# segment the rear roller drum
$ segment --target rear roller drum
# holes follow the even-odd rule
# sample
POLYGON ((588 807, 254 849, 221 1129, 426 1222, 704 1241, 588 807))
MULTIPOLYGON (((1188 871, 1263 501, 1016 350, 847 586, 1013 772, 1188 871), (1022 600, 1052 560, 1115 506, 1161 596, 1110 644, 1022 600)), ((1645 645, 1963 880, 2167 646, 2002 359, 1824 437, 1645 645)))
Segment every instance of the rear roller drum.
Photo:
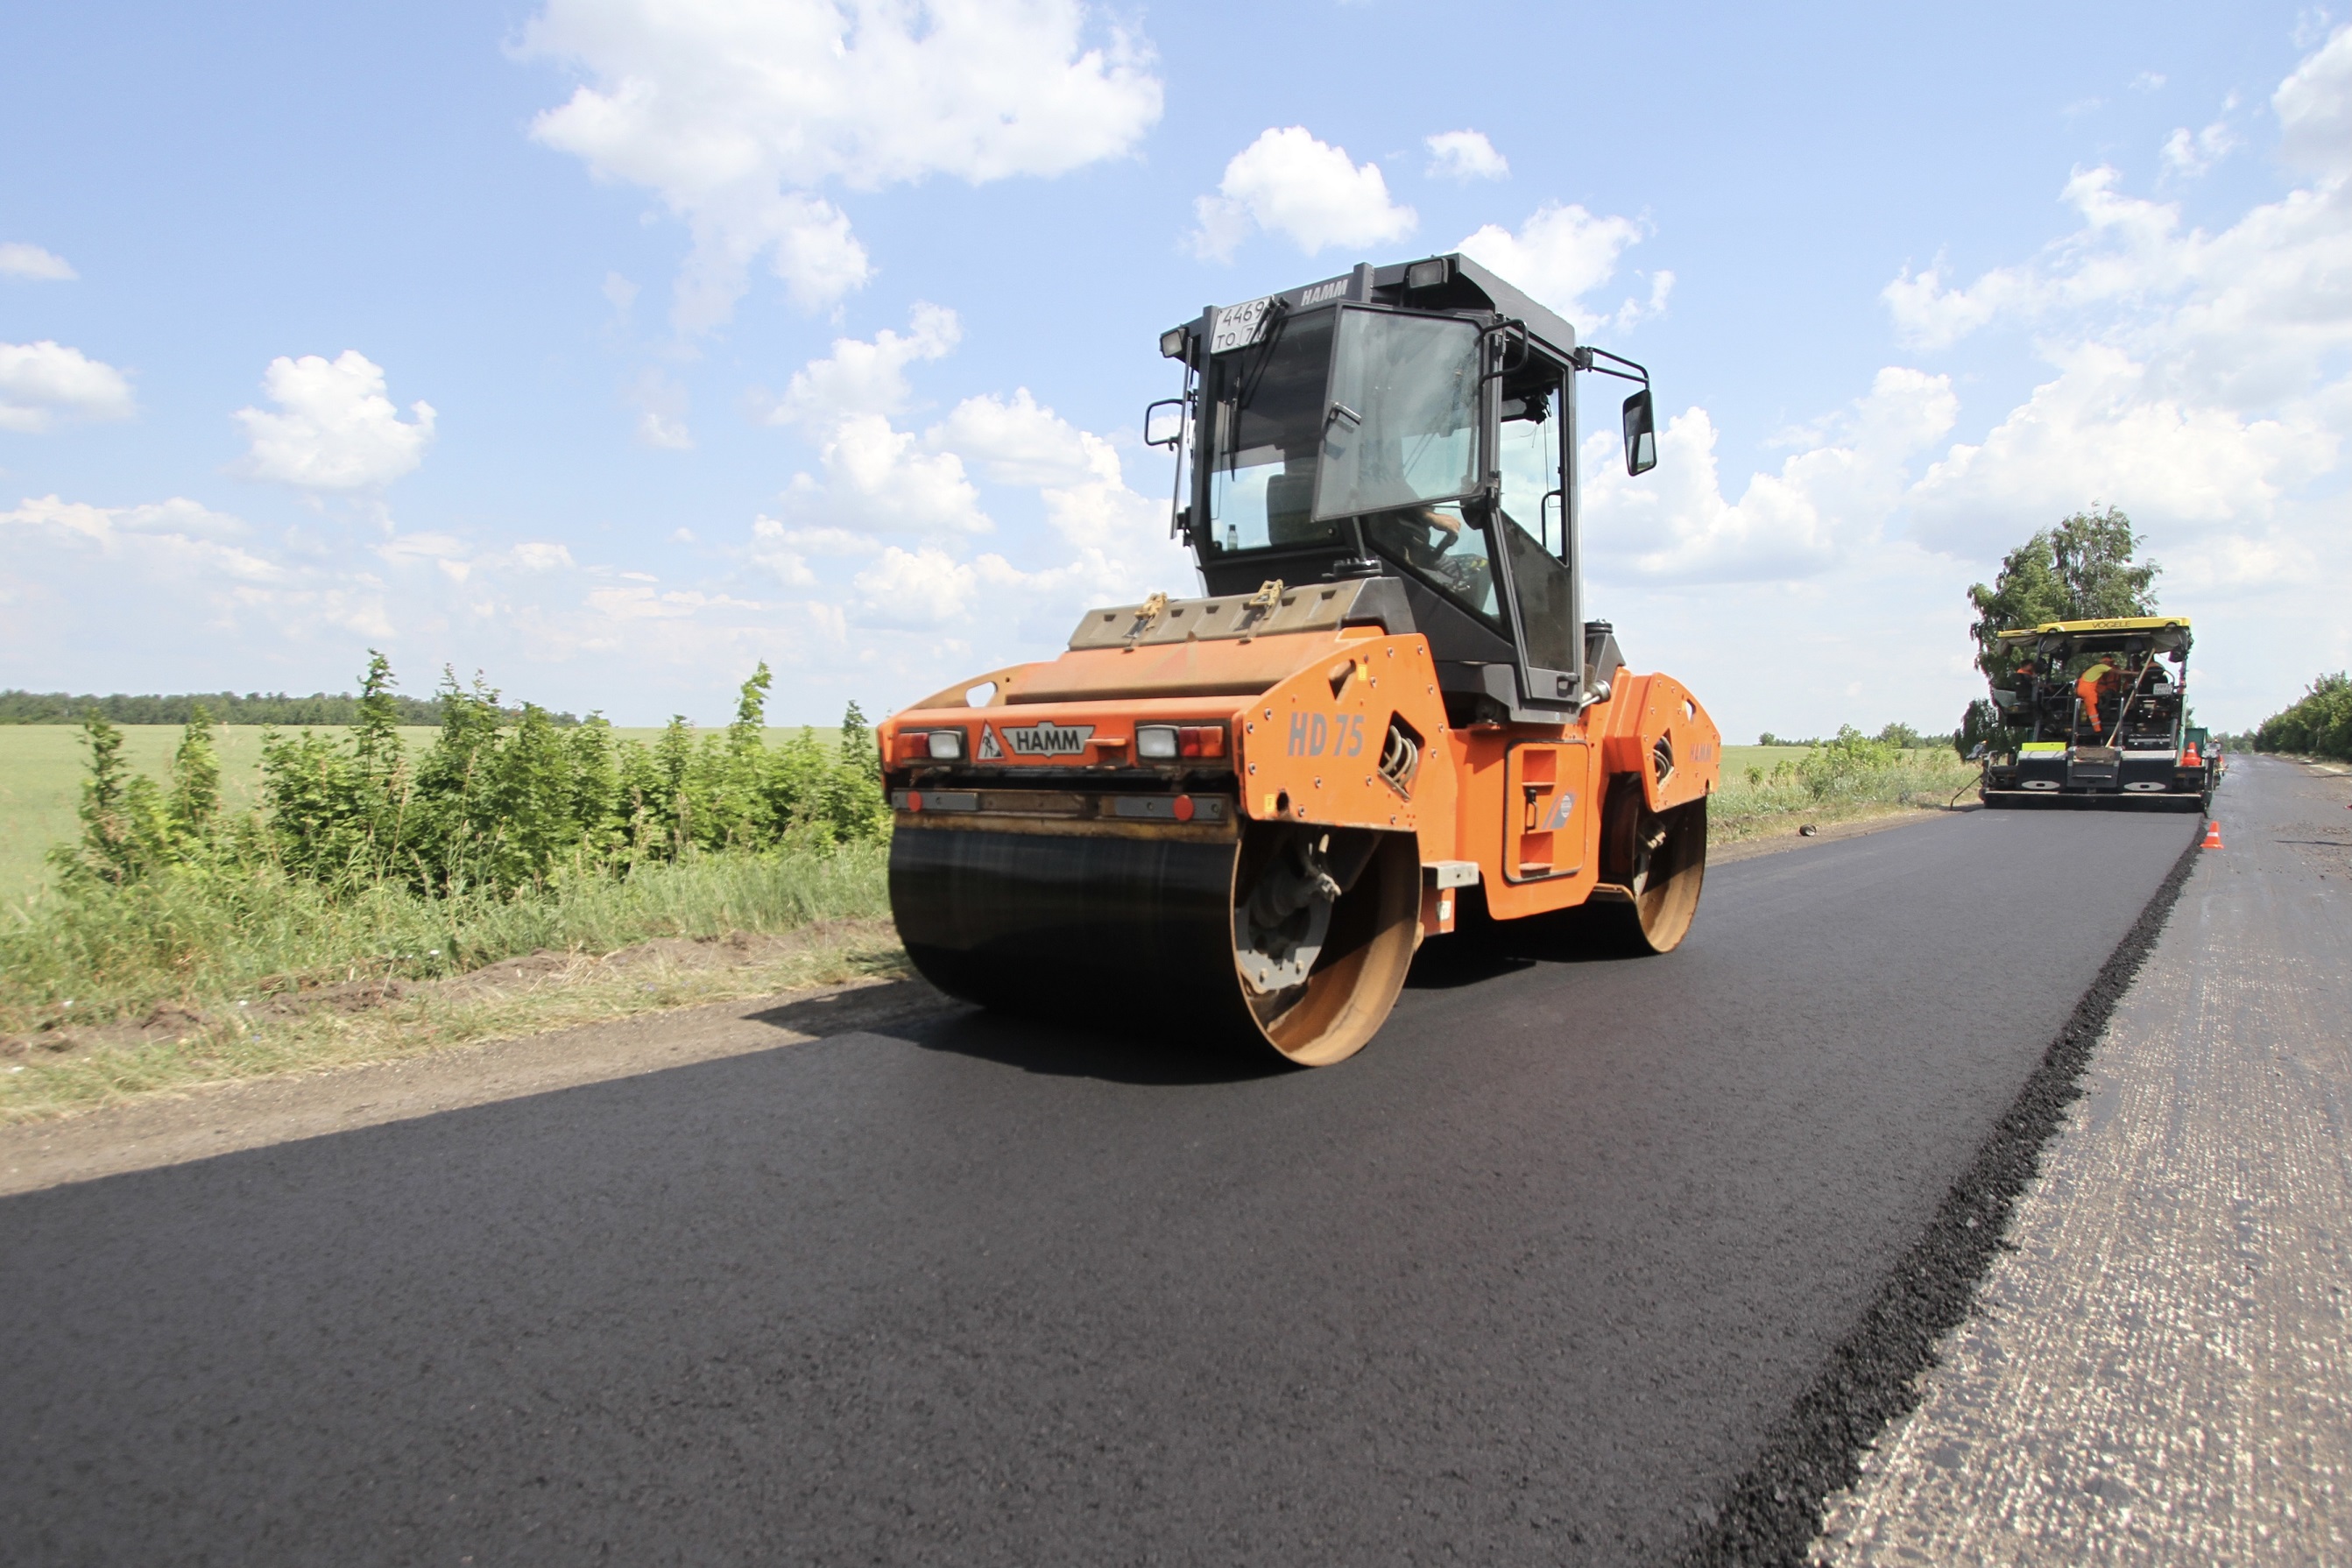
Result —
POLYGON ((1648 808, 1639 780, 1623 777, 1612 788, 1603 815, 1601 879, 1630 889, 1633 900, 1601 906, 1616 932, 1637 952, 1662 953, 1674 950, 1688 932, 1699 903, 1706 857, 1706 801, 1704 797, 1660 814, 1648 808))

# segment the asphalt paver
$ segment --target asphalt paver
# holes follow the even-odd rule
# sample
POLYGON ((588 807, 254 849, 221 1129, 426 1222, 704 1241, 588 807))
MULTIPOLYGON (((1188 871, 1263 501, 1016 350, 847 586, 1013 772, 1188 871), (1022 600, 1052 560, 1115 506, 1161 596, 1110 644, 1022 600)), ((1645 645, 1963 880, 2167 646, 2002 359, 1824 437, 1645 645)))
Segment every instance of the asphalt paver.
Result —
POLYGON ((1317 1073, 1258 1071, 1208 1054, 962 1011, 824 1040, 1 1199, 0 1540, 23 1563, 1627 1563, 1669 1558, 1713 1512, 1985 1141, 2086 986, 2194 836, 2193 817, 1983 811, 1715 870, 1693 938, 1665 959, 1593 961, 1549 927, 1426 951, 1390 1025, 1360 1058, 1317 1073))

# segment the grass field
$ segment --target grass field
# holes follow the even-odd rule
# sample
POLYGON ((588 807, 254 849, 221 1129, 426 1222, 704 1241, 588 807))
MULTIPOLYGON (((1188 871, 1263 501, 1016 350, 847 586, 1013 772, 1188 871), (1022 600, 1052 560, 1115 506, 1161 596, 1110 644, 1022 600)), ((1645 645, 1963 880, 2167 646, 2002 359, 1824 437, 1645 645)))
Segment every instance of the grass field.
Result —
MULTIPOLYGON (((79 725, 0 725, 0 910, 17 903, 47 882, 47 849, 79 831, 76 813, 88 757, 79 725)), ((214 731, 222 767, 225 803, 234 810, 250 805, 258 780, 261 728, 257 726, 224 726, 214 731)), ((160 781, 168 774, 171 757, 184 732, 177 725, 122 726, 125 758, 132 766, 160 781)), ((429 744, 439 731, 430 727, 404 727, 400 733, 413 752, 429 744)), ((659 728, 614 728, 614 737, 649 742, 663 733, 659 728)), ((771 727, 766 733, 769 745, 779 746, 800 732, 797 728, 771 727)), ((828 744, 838 742, 838 729, 816 728, 816 738, 828 744)))

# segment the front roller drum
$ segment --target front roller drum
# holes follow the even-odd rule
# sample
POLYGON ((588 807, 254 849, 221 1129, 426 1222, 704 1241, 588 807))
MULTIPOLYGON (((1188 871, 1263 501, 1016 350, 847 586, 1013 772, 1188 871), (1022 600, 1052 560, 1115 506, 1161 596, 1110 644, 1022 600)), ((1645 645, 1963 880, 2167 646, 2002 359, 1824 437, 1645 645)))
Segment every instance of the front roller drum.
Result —
POLYGON ((1297 1066, 1328 1066, 1355 1053, 1379 1030, 1402 986, 1418 939, 1420 862, 1412 836, 1250 822, 1237 843, 900 826, 893 837, 889 889, 899 935, 917 969, 945 992, 986 1005, 1110 1029, 1268 1047, 1297 1066))

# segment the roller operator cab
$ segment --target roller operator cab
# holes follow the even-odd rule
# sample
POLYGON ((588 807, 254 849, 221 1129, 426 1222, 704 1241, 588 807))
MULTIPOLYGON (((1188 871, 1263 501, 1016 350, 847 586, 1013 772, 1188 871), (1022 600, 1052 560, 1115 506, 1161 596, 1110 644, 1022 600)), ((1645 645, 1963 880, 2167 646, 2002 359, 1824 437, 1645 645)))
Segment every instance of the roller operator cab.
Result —
POLYGON ((1990 696, 2009 739, 1986 750, 1979 797, 1990 807, 2069 803, 2193 811, 2207 809, 2222 764, 2202 731, 2188 728, 2187 670, 2192 627, 2186 617, 2153 616, 2059 622, 1998 634, 2011 668, 1993 680, 1990 696))
POLYGON ((1378 1031, 1423 938, 1454 931, 1465 899, 1501 921, 1591 904, 1595 936, 1662 953, 1681 942, 1699 902, 1720 735, 1696 697, 1670 677, 1631 671, 1608 623, 1584 620, 1578 559, 1577 375, 1591 372, 1637 384, 1621 409, 1629 472, 1655 465, 1654 416, 1645 370, 1577 342, 1570 325, 1465 258, 1450 256, 1353 272, 1202 315, 1160 338, 1183 390, 1147 411, 1147 438, 1179 457, 1172 527, 1190 542, 1206 594, 1089 610, 1057 658, 987 672, 927 698, 880 727, 894 819, 890 893, 900 936, 919 971, 950 994, 1000 1007, 1074 1016, 1104 1029, 1253 1042, 1303 1066, 1342 1060, 1378 1031))

